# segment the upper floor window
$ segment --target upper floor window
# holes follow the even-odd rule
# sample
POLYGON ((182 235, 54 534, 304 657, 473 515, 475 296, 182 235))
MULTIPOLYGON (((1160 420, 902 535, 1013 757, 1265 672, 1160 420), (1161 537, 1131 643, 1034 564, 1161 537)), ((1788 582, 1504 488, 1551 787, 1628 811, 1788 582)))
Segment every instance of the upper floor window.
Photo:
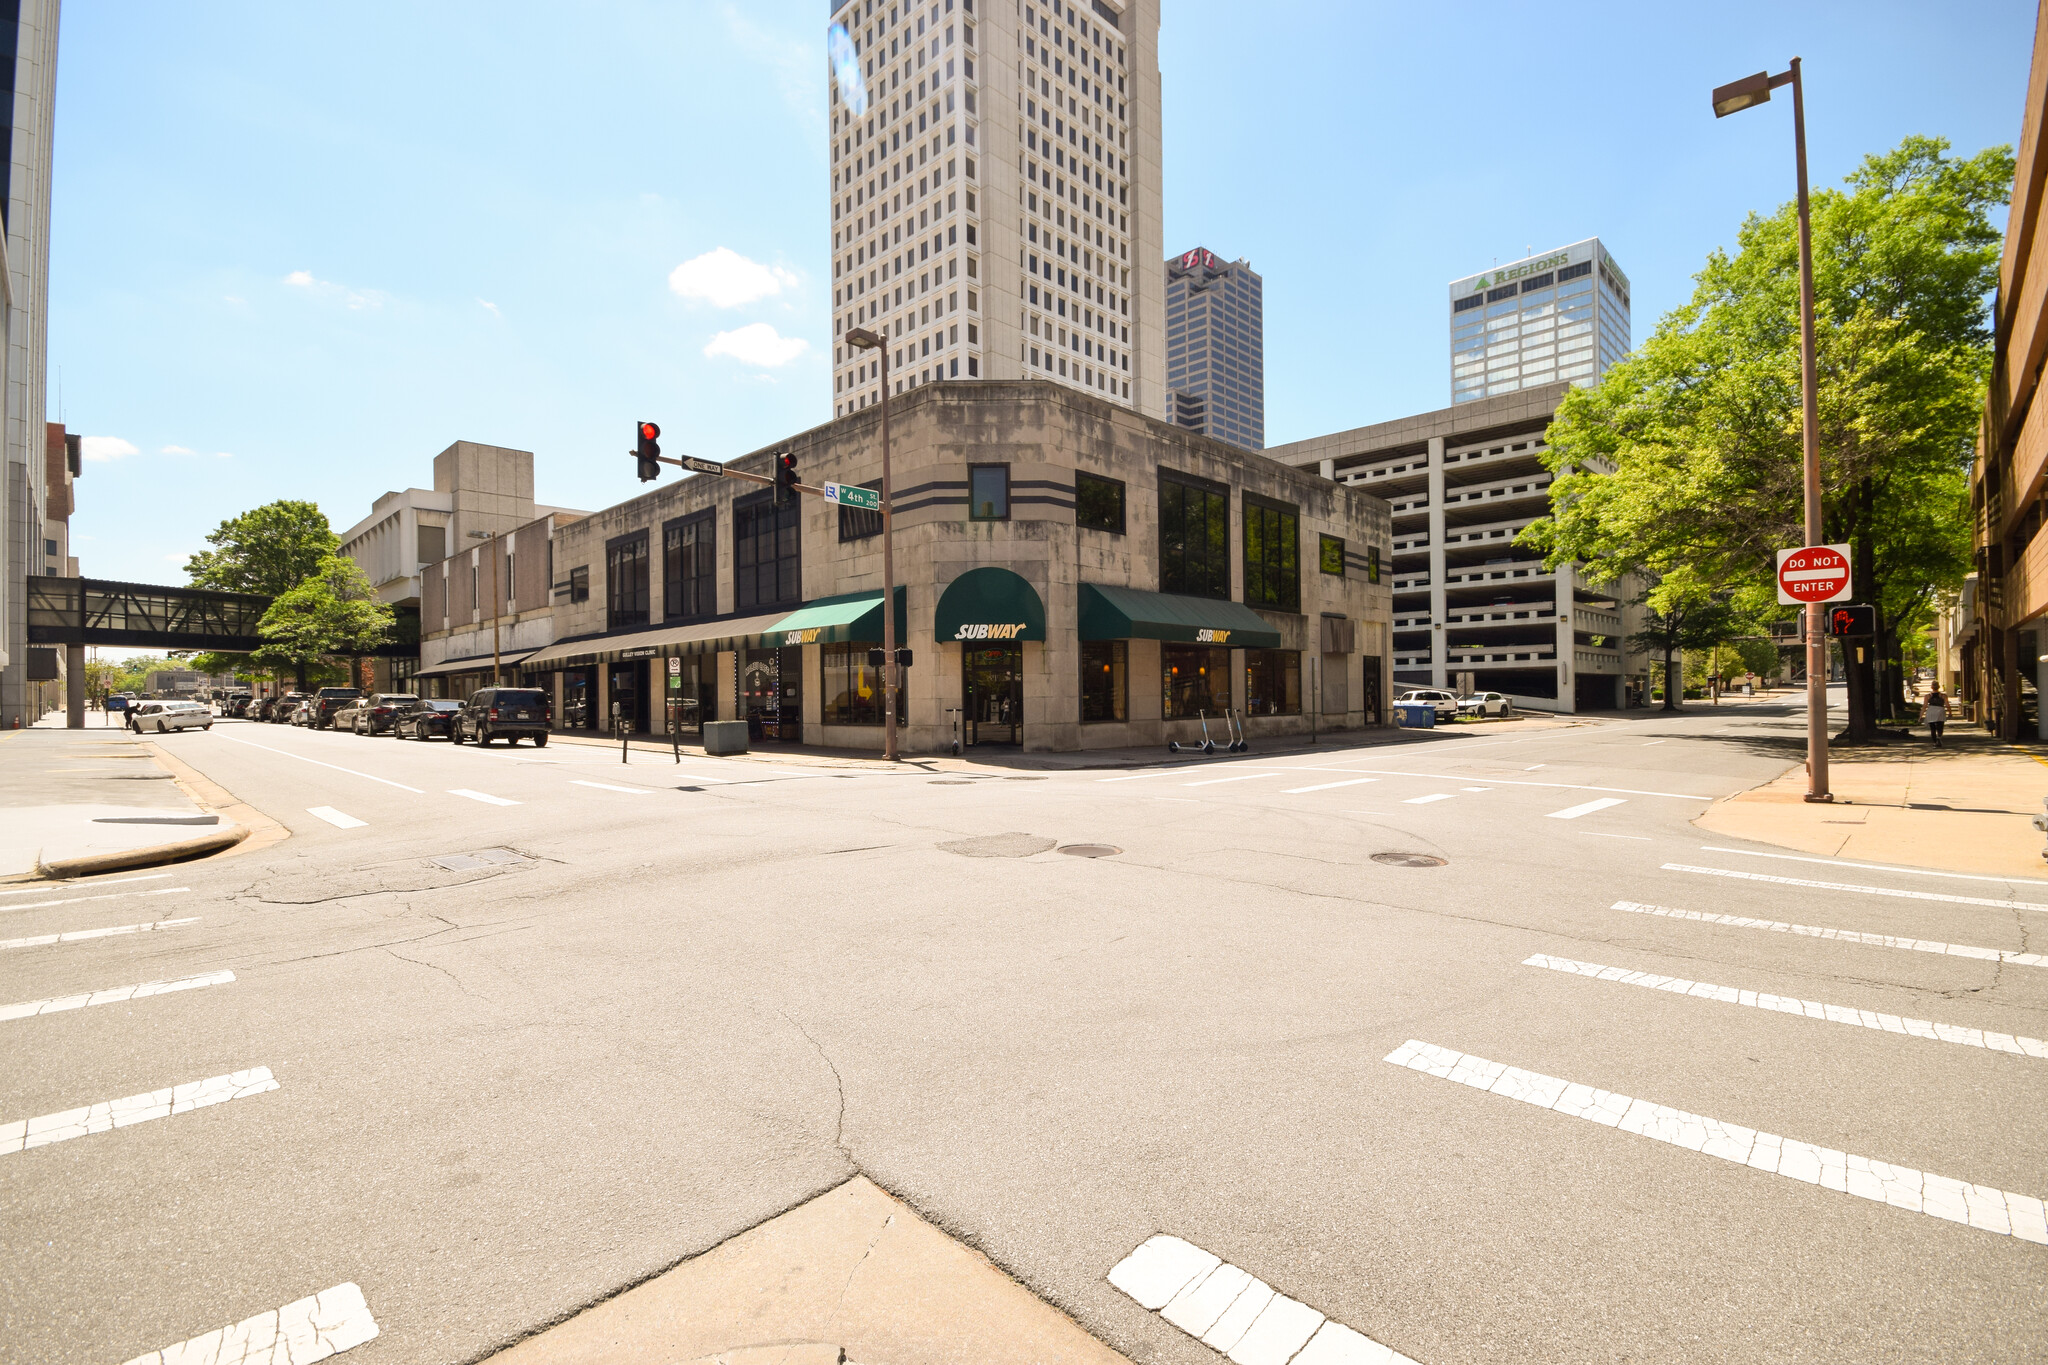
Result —
POLYGON ((691 619, 716 615, 716 595, 715 512, 709 509, 664 526, 664 619, 691 619))
POLYGON ((1322 573, 1341 577, 1345 572, 1345 556, 1346 542, 1342 538, 1324 534, 1319 536, 1319 568, 1322 573))
MULTIPOLYGON (((879 535, 882 529, 882 515, 880 511, 854 507, 841 504, 838 508, 838 528, 840 542, 846 542, 870 538, 879 535)), ((857 486, 880 491, 880 480, 873 480, 857 486)))
POLYGON ((1286 612, 1300 611, 1299 560, 1299 515, 1296 507, 1247 494, 1244 499, 1244 600, 1248 605, 1286 612))
POLYGON ((1122 534, 1126 529, 1125 506, 1125 483, 1077 470, 1075 479, 1076 521, 1080 528, 1122 534))
POLYGON ((1227 486, 1160 468, 1159 474, 1160 524, 1160 579, 1163 592, 1228 600, 1231 594, 1228 555, 1228 512, 1230 497, 1227 486))
POLYGON ((974 520, 1007 520, 1009 516, 1009 466, 1005 464, 970 465, 970 518, 974 520))
POLYGON ((569 599, 571 603, 587 602, 590 596, 589 579, 589 571, 587 566, 580 566, 571 569, 569 579, 569 599))
POLYGON ((779 509, 772 504, 772 494, 764 492, 734 503, 735 611, 797 603, 801 598, 799 509, 795 501, 779 509))
POLYGON ((648 625, 650 610, 650 582, 647 532, 642 531, 607 543, 608 629, 648 625))

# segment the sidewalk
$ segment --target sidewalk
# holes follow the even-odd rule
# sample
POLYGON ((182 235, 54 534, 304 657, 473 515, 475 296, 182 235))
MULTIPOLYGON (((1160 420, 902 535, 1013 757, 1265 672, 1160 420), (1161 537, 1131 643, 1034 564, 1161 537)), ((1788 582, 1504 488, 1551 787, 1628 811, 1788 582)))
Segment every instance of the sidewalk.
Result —
POLYGON ((1769 783, 1718 801, 1694 822, 1701 830, 1810 853, 1855 860, 2033 880, 2048 879, 2048 861, 2041 856, 2045 837, 2030 824, 2048 793, 2048 759, 1989 737, 1980 727, 1952 727, 1940 750, 1920 739, 1878 746, 1831 750, 1829 774, 1834 803, 1806 803, 1807 780, 1803 760, 1769 783))

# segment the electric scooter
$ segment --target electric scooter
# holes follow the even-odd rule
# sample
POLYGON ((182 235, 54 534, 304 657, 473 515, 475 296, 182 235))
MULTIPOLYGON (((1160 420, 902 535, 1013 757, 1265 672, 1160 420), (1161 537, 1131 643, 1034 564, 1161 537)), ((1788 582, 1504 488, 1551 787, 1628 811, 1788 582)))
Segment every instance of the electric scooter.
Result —
POLYGON ((1235 738, 1230 741, 1227 747, 1230 752, 1244 753, 1248 751, 1248 742, 1241 721, 1236 716, 1233 707, 1227 713, 1234 730, 1235 738))
MULTIPOLYGON (((1206 723, 1206 712, 1197 712, 1201 722, 1204 737, 1201 743, 1195 746, 1190 746, 1194 751, 1209 754, 1216 752, 1216 745, 1210 737, 1206 723)), ((1183 751, 1183 746, 1177 741, 1169 741, 1169 753, 1178 753, 1183 751)))

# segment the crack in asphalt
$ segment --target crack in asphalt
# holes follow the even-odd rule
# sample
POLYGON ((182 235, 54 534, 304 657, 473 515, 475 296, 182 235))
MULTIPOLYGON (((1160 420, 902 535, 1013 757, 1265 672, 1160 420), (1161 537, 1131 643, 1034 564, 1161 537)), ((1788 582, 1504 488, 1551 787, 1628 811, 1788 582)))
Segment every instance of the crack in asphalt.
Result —
POLYGON ((785 1011, 778 1011, 784 1019, 803 1036, 827 1067, 834 1078, 837 1104, 833 1142, 853 1173, 859 1173, 860 1167, 843 1138, 846 1104, 843 1077, 827 1052, 808 1030, 785 1011))
POLYGON ((398 960, 439 972, 450 980, 462 994, 472 999, 483 1000, 487 999, 472 991, 450 970, 437 964, 415 958, 408 957, 396 951, 395 947, 383 946, 382 950, 398 960))

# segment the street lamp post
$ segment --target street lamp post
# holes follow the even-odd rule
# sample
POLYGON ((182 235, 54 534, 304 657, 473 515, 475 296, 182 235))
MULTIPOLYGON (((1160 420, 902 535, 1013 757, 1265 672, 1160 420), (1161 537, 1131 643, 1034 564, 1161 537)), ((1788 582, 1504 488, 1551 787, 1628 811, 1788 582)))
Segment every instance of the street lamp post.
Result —
MULTIPOLYGON (((1787 72, 1774 76, 1761 72, 1713 90, 1712 105, 1717 118, 1768 102, 1772 88, 1792 86, 1797 188, 1803 423, 1803 468, 1805 544, 1823 544, 1822 506, 1818 452, 1817 384, 1811 230, 1800 58, 1792 58, 1787 72)), ((1832 801, 1829 785, 1826 704, 1826 642, 1823 605, 1817 602, 1806 605, 1808 744, 1809 803, 1832 801)))
POLYGON ((881 510, 883 545, 883 630, 885 726, 885 760, 896 761, 900 757, 897 722, 898 654, 894 608, 893 539, 889 412, 889 357, 885 338, 865 328, 852 328, 845 335, 846 344, 865 350, 874 350, 879 356, 881 389, 880 412, 882 460, 881 510))
POLYGON ((497 534, 471 530, 468 534, 469 538, 487 540, 491 560, 493 655, 492 687, 496 687, 502 684, 500 657, 500 631, 499 618, 502 602, 499 585, 497 553, 497 534))

